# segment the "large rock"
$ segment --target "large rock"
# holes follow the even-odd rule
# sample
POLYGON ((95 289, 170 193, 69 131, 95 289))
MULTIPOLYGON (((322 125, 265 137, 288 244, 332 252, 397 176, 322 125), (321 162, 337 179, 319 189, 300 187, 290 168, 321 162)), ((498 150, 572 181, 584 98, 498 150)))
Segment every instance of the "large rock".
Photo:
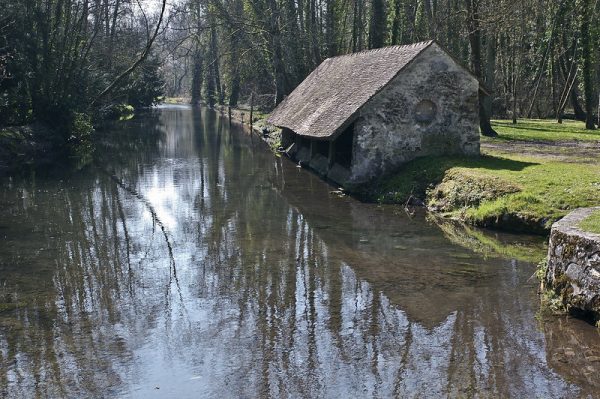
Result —
POLYGON ((590 314, 596 320, 600 320, 600 234, 595 234, 583 231, 578 227, 579 223, 596 211, 600 210, 600 206, 595 208, 582 208, 572 212, 552 226, 548 255, 548 266, 544 282, 557 293, 563 300, 564 304, 571 309, 577 309, 590 314))

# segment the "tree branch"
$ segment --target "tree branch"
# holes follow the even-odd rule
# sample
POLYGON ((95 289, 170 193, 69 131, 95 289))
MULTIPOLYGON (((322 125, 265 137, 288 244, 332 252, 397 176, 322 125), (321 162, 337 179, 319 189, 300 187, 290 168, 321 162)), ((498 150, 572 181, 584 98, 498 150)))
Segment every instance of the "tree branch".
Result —
POLYGON ((153 44, 160 30, 161 25, 163 20, 167 2, 167 0, 163 0, 162 3, 160 15, 156 27, 145 48, 139 58, 127 69, 123 72, 111 83, 92 101, 90 105, 92 106, 97 104, 109 94, 128 76, 146 59, 149 54, 153 44))

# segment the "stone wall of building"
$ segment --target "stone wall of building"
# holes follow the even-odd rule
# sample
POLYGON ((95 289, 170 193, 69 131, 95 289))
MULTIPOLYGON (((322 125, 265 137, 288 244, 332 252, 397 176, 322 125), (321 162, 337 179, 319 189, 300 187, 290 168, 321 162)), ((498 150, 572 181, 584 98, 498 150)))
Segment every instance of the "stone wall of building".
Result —
POLYGON ((579 223, 600 208, 583 208, 575 210, 553 225, 550 238, 546 274, 544 280, 546 287, 552 289, 560 296, 567 307, 589 312, 596 320, 600 320, 600 235, 583 231, 578 227, 579 223))
POLYGON ((434 43, 421 54, 385 88, 375 96, 363 107, 356 123, 351 182, 356 184, 366 182, 382 174, 395 170, 400 165, 417 157, 429 155, 461 154, 474 155, 479 154, 478 81, 434 43), (434 109, 432 117, 431 113, 432 104, 434 109))

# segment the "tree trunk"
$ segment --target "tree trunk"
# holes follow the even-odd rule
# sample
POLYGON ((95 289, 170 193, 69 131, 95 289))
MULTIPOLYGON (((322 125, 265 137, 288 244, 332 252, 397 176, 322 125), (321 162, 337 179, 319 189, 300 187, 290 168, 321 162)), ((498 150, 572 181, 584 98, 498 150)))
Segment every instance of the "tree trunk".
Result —
MULTIPOLYGON (((481 32, 479 24, 479 14, 478 5, 479 0, 465 0, 467 8, 467 23, 469 44, 471 49, 471 64, 474 72, 478 79, 483 80, 481 64, 481 32)), ((497 132, 492 127, 490 121, 490 115, 486 112, 483 93, 480 90, 479 101, 479 113, 481 134, 485 136, 493 137, 497 136, 497 132)))
POLYGON ((203 57, 200 46, 198 43, 194 54, 193 65, 193 69, 191 91, 191 101, 193 105, 199 105, 201 101, 201 95, 203 79, 203 57))
POLYGON ((337 56, 336 39, 336 25, 334 3, 335 5, 335 0, 326 0, 326 35, 327 53, 329 57, 337 56))
POLYGON ((371 18, 370 22, 369 31, 369 47, 373 49, 376 48, 380 48, 385 45, 386 35, 386 19, 385 0, 372 0, 371 18))
POLYGON ((593 6, 594 4, 592 0, 583 0, 582 8, 581 37, 582 49, 583 67, 582 71, 583 75, 584 97, 586 119, 585 117, 586 129, 595 130, 594 117, 593 119, 595 97, 593 83, 593 65, 592 67, 593 51, 591 42, 590 21, 593 11, 593 6))
POLYGON ((273 50, 272 58, 275 80, 275 87, 276 91, 275 96, 275 101, 276 105, 280 103, 288 93, 288 88, 286 82, 286 80, 281 42, 281 32, 278 23, 278 8, 275 0, 268 0, 268 5, 270 9, 270 13, 269 28, 271 36, 272 52, 273 50))
POLYGON ((402 0, 394 0, 394 17, 392 27, 392 34, 391 45, 397 45, 401 43, 402 25, 402 17, 401 6, 402 0))
MULTIPOLYGON (((485 75, 485 83, 488 89, 492 92, 495 90, 495 73, 496 69, 497 47, 496 38, 495 34, 490 34, 486 39, 486 52, 485 75)), ((493 99, 491 95, 487 95, 483 97, 483 102, 485 109, 486 114, 490 116, 492 115, 492 101, 493 99)))

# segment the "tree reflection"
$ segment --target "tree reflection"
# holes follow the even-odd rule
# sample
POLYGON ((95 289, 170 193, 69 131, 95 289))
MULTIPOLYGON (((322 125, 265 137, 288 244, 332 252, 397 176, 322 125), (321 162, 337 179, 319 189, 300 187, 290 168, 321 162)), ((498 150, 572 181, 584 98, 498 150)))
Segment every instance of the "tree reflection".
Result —
MULTIPOLYGON (((98 161, 95 168, 70 179, 14 182, 1 192, 3 244, 0 251, 4 308, 0 315, 1 393, 11 397, 164 396, 283 397, 548 396, 567 396, 593 384, 585 378, 569 384, 560 377, 566 373, 547 358, 545 335, 536 327, 534 290, 523 288, 532 266, 498 259, 486 259, 448 241, 435 225, 393 214, 393 208, 380 209, 329 195, 327 186, 286 161, 275 158, 243 132, 231 128, 213 113, 178 109, 160 111, 149 127, 142 120, 126 128, 127 140, 98 161)), ((567 339, 552 335, 552 348, 567 339)))

